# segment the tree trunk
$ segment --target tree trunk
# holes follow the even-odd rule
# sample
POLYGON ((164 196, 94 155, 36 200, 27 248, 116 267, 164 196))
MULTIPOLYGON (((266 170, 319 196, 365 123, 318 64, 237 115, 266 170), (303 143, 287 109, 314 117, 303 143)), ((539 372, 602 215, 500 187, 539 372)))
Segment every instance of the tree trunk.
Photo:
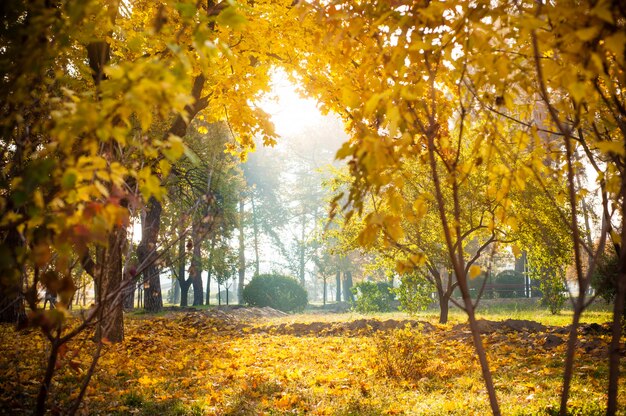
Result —
POLYGON ((302 207, 301 222, 301 235, 299 251, 299 277, 302 287, 306 288, 305 281, 305 233, 306 219, 304 203, 302 207))
POLYGON ((436 285, 438 298, 440 309, 439 323, 443 324, 447 323, 449 314, 449 301, 452 291, 444 291, 442 286, 439 284, 436 285))
POLYGON ((213 264, 213 260, 215 245, 215 238, 214 236, 211 240, 211 245, 209 253, 207 268, 207 277, 206 300, 206 306, 210 305, 210 285, 212 274, 213 264))
POLYGON ((337 270, 336 275, 336 294, 335 298, 336 302, 341 302, 341 271, 339 270, 337 270))
MULTIPOLYGON (((622 223, 621 238, 621 244, 618 251, 618 272, 616 286, 616 294, 614 302, 612 329, 612 337, 609 349, 609 380, 607 410, 607 415, 612 415, 616 413, 617 409, 618 390, 620 373, 620 342, 622 338, 622 324, 624 317, 624 313, 626 306, 626 227, 622 223)), ((626 183, 622 177, 621 195, 622 199, 621 211, 622 219, 626 213, 626 183)))
POLYGON ((344 273, 344 301, 349 302, 353 302, 354 298, 353 293, 352 293, 351 289, 353 285, 352 279, 352 275, 351 271, 347 271, 345 272, 344 273))
POLYGON ((11 253, 10 258, 3 261, 9 263, 9 267, 5 267, 1 270, 2 274, 0 281, 0 322, 6 323, 19 324, 26 321, 26 315, 24 305, 24 300, 22 294, 22 288, 24 275, 20 267, 16 263, 15 267, 11 267, 12 259, 18 259, 16 251, 22 245, 20 236, 16 229, 9 229, 4 245, 11 253))
POLYGON ((134 283, 135 277, 126 271, 123 275, 123 283, 124 287, 123 292, 123 308, 126 310, 130 310, 134 309, 134 301, 135 285, 134 283))
POLYGON ((190 279, 182 281, 180 279, 179 281, 181 293, 180 303, 180 307, 187 307, 188 305, 189 289, 191 286, 191 279, 190 279))
POLYGON ((239 202, 239 250, 238 285, 237 292, 238 296, 238 300, 239 304, 244 304, 243 296, 243 292, 245 277, 245 261, 244 228, 244 201, 242 196, 239 202))
POLYGON ((204 293, 201 276, 202 268, 201 260, 202 252, 201 254, 202 233, 203 227, 198 222, 194 222, 192 226, 193 240, 193 247, 190 272, 190 279, 191 279, 194 291, 193 300, 193 306, 201 306, 205 303, 203 297, 204 293))
POLYGON ((96 302, 101 303, 102 323, 98 327, 99 331, 96 331, 96 340, 105 339, 111 342, 122 342, 124 337, 122 293, 121 287, 122 283, 122 249, 123 243, 126 237, 124 228, 117 227, 110 233, 107 248, 102 248, 98 250, 98 257, 99 273, 96 273, 96 287, 99 292, 96 296, 96 302))
POLYGON ((180 286, 177 278, 173 278, 172 281, 172 294, 170 302, 175 305, 179 303, 180 297, 180 286))
POLYGON ((327 277, 325 276, 323 280, 323 305, 326 305, 327 301, 327 277))
POLYGON ((622 254, 620 261, 620 270, 618 275, 617 290, 616 296, 614 302, 612 329, 612 336, 609 348, 609 380, 607 410, 607 415, 613 415, 616 413, 618 404, 617 404, 620 369, 620 341, 622 337, 622 324, 624 317, 626 286, 626 261, 622 254))
POLYGON ((148 202, 144 216, 142 220, 142 238, 137 250, 137 254, 140 267, 145 267, 143 274, 144 299, 145 311, 152 313, 156 313, 161 311, 163 307, 162 296, 160 282, 160 270, 156 263, 157 250, 156 250, 160 225, 160 220, 162 209, 161 203, 152 196, 148 202))
MULTIPOLYGON (((257 215, 255 208, 255 201, 254 196, 251 197, 252 211, 253 226, 254 240, 255 262, 255 276, 259 275, 260 264, 259 255, 259 231, 257 215)), ((239 294, 239 288, 238 291, 239 294)))

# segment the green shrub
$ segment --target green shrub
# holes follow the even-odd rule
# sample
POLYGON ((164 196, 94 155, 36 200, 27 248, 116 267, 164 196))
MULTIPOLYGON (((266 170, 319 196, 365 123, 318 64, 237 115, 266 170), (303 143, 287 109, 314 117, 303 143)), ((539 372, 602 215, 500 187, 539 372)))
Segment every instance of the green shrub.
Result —
POLYGON ((394 297, 391 285, 385 282, 373 283, 375 282, 360 282, 350 289, 355 296, 353 307, 357 312, 366 313, 387 312, 391 310, 394 297))
MULTIPOLYGON (((617 291, 617 283, 619 275, 619 258, 613 253, 609 254, 605 254, 600 257, 591 278, 591 286, 595 289, 597 294, 605 300, 609 304, 614 302, 617 291)), ((626 318, 626 304, 622 315, 626 318)))
POLYGON ((515 298, 524 297, 525 278, 523 274, 513 270, 505 270, 495 276, 494 282, 495 286, 494 290, 498 298, 515 298))
POLYGON ((591 284, 599 296, 603 298, 608 303, 613 302, 616 292, 616 285, 618 278, 618 257, 614 254, 609 255, 605 254, 599 258, 595 269, 591 279, 591 284))
POLYGON ((243 289, 243 299, 245 303, 251 306, 263 307, 268 306, 285 312, 300 311, 304 309, 308 302, 308 298, 306 290, 294 279, 290 277, 276 274, 262 274, 254 277, 248 285, 243 289))
POLYGON ((541 304, 548 307, 551 313, 554 315, 558 314, 563 309, 566 299, 567 299, 564 293, 567 289, 563 281, 563 278, 557 274, 552 276, 546 275, 540 282, 540 289, 542 293, 541 304))
POLYGON ((417 274, 406 274, 402 276, 400 285, 398 288, 392 289, 398 300, 400 309, 410 314, 416 314, 417 312, 425 310, 433 301, 431 294, 433 291, 433 285, 426 281, 424 278, 417 274))

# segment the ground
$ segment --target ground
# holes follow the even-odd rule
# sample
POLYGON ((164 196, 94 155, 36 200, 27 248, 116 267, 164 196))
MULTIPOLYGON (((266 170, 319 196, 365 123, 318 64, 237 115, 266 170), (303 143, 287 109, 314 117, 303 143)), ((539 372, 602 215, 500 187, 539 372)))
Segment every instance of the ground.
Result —
MULTIPOLYGON (((126 340, 121 344, 107 345, 79 414, 142 415, 255 415, 259 414, 368 415, 404 414, 409 415, 481 415, 489 412, 488 402, 467 329, 460 314, 453 314, 449 325, 438 325, 430 314, 413 318, 400 313, 371 316, 362 316, 349 313, 288 315, 269 309, 168 310, 163 316, 129 315, 126 320, 126 340)), ((480 323, 504 415, 553 414, 558 402, 567 328, 544 318, 541 324, 527 319, 505 320, 485 319, 480 323)), ((0 330, 0 414, 23 414, 32 408, 45 363, 46 344, 37 331, 16 332, 12 327, 2 326, 0 330)), ((603 414, 607 381, 606 347, 609 339, 608 326, 595 321, 608 315, 592 315, 585 320, 577 352, 576 371, 570 403, 574 414, 588 415, 603 414)), ((88 366, 93 344, 86 336, 65 351, 53 383, 49 406, 53 415, 67 409, 88 366)), ((620 388, 620 409, 626 408, 625 383, 620 388)))

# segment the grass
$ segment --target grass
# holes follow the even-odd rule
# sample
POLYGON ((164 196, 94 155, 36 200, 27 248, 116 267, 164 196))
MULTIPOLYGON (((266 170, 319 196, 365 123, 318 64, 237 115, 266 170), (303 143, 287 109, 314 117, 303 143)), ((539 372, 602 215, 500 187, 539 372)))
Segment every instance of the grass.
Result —
MULTIPOLYGON (((477 318, 498 321, 509 319, 530 320, 538 322, 548 326, 565 326, 571 324, 573 312, 567 305, 559 314, 551 314, 548 308, 540 305, 538 299, 499 299, 495 300, 481 300, 477 312, 477 318)), ((385 313, 365 314, 350 311, 339 313, 321 313, 317 311, 307 310, 302 314, 295 314, 280 318, 273 318, 279 323, 341 322, 365 318, 388 319, 415 319, 437 324, 439 317, 439 308, 431 307, 426 310, 411 315, 398 311, 385 313)), ((596 323, 601 324, 612 321, 612 308, 603 301, 597 300, 584 312, 581 319, 581 323, 596 323)), ((449 324, 467 323, 467 315, 457 307, 451 306, 449 313, 449 324)))

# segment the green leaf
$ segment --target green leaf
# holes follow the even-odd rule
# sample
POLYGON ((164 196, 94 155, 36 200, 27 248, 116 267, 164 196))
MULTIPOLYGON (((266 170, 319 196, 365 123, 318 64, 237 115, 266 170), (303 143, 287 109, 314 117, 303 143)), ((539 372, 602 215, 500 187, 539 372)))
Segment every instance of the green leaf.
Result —
POLYGON ((247 23, 247 19, 242 15, 233 7, 227 7, 218 15, 217 22, 222 25, 230 27, 235 29, 247 23))

